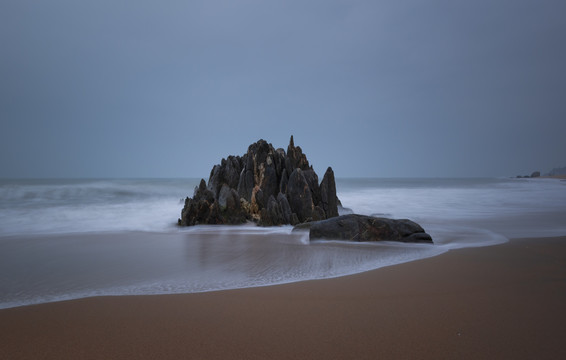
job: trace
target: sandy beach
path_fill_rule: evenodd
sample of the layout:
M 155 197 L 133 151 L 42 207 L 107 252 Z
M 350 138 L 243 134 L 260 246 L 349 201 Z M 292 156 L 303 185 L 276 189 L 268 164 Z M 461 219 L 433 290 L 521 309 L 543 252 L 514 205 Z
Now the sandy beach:
M 365 358 L 476 359 L 480 358 L 553 359 L 566 358 L 566 307 L 566 237 L 537 239 L 518 239 L 502 245 L 455 250 L 436 257 L 339 278 L 257 288 L 182 295 L 115 297 L 91 298 L 0 310 L 0 359 L 152 359 L 156 358 L 249 359 L 284 359 L 295 358 L 324 359 Z

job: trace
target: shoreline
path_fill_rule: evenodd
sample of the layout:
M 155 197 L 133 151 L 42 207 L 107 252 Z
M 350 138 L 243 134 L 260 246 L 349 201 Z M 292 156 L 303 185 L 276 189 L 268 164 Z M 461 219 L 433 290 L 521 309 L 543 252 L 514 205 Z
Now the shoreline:
M 566 179 L 566 175 L 552 175 L 548 176 L 544 175 L 545 176 L 541 176 L 538 178 L 549 179 L 562 179 L 560 180 Z
M 472 359 L 481 358 L 566 358 L 563 339 L 566 335 L 566 265 L 566 236 L 549 238 L 515 239 L 500 245 L 452 250 L 441 255 L 342 277 L 261 287 L 188 294 L 135 296 L 96 297 L 19 307 L 0 310 L 0 358 L 29 359 L 43 355 L 46 359 L 83 358 L 179 358 L 188 357 L 213 359 L 236 358 L 423 358 L 427 359 L 448 358 Z

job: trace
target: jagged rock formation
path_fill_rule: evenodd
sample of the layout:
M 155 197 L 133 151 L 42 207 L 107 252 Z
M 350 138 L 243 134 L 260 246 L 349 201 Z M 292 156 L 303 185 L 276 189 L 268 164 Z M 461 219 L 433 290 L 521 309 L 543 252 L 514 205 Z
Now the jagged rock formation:
M 364 241 L 395 241 L 417 243 L 433 243 L 431 236 L 425 232 L 423 228 L 415 222 L 405 219 L 398 220 L 353 214 L 349 214 L 324 220 L 301 224 L 295 227 L 294 230 L 309 230 L 309 236 L 310 240 L 322 239 L 354 241 L 359 242 Z
M 541 176 L 540 172 L 539 171 L 536 171 L 532 172 L 530 176 L 528 175 L 523 176 L 519 175 L 515 177 L 517 178 L 536 178 Z
M 203 178 L 191 198 L 187 197 L 178 224 L 184 226 L 203 224 L 237 224 L 252 220 L 264 226 L 301 223 L 310 221 L 327 219 L 338 215 L 338 203 L 334 174 L 332 168 L 328 168 L 320 185 L 317 175 L 299 146 L 295 146 L 292 135 L 287 150 L 275 148 L 264 140 L 260 140 L 248 147 L 247 153 L 242 156 L 229 156 L 213 167 L 207 185 Z

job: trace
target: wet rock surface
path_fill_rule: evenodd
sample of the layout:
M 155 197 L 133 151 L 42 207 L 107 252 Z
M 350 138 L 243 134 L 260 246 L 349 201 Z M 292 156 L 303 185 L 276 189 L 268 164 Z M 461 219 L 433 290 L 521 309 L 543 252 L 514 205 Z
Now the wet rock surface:
M 394 219 L 376 217 L 354 214 L 348 214 L 319 221 L 315 221 L 295 226 L 294 230 L 308 230 L 309 234 L 310 240 L 341 240 L 359 242 L 390 241 L 394 241 L 416 243 L 433 243 L 431 236 L 425 232 L 421 226 L 411 220 L 403 219 L 398 220 Z
M 182 227 L 201 224 L 238 224 L 253 220 L 262 226 L 269 226 L 289 224 L 293 225 L 314 220 L 323 220 L 338 215 L 338 203 L 333 168 L 328 168 L 320 184 L 317 175 L 299 146 L 295 146 L 292 135 L 286 152 L 281 148 L 276 149 L 269 143 L 262 139 L 250 145 L 243 156 L 229 156 L 213 167 L 207 184 L 202 178 L 200 185 L 195 190 L 192 198 L 187 197 L 178 222 Z
M 321 181 L 299 146 L 295 146 L 292 135 L 286 151 L 281 148 L 276 149 L 269 143 L 262 139 L 250 145 L 243 156 L 229 156 L 211 169 L 208 184 L 203 178 L 195 189 L 192 197 L 186 197 L 178 224 L 182 226 L 190 226 L 202 224 L 241 224 L 251 220 L 261 226 L 295 225 L 294 230 L 308 230 L 311 240 L 323 239 L 355 241 L 396 241 L 418 243 L 432 243 L 432 239 L 421 226 L 407 219 L 398 220 L 353 214 L 351 209 L 343 208 L 336 194 L 336 182 L 332 168 L 328 167 Z

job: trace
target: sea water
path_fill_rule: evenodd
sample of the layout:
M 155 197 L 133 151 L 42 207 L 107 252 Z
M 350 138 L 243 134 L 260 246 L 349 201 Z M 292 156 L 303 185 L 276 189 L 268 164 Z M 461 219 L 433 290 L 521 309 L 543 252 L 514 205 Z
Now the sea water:
M 130 180 L 101 179 L 97 180 L 0 180 L 0 308 L 101 295 L 132 295 L 199 292 L 267 285 L 341 276 L 432 256 L 457 248 L 498 244 L 512 237 L 566 235 L 566 182 L 554 179 L 337 179 L 338 196 L 345 207 L 340 211 L 395 218 L 408 218 L 421 224 L 433 237 L 435 244 L 403 244 L 390 242 L 366 244 L 336 241 L 310 242 L 306 233 L 293 231 L 291 226 L 261 228 L 250 224 L 239 226 L 201 226 L 182 228 L 176 226 L 185 195 L 190 197 L 199 179 L 154 179 Z

